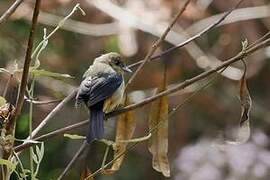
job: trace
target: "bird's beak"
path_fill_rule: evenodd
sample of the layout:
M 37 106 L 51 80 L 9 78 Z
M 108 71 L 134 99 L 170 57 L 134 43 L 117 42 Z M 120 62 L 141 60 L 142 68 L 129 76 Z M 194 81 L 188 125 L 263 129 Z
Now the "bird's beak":
M 125 65 L 122 69 L 127 72 L 132 73 L 132 70 L 126 66 Z

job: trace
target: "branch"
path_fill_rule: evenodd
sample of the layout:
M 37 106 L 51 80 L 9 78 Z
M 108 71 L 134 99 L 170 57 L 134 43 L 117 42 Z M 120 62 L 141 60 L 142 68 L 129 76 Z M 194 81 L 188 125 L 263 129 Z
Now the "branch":
M 145 99 L 138 103 L 130 105 L 118 110 L 114 111 L 110 113 L 106 114 L 106 118 L 109 118 L 126 112 L 143 106 L 163 96 L 174 93 L 177 91 L 181 90 L 195 83 L 224 68 L 235 62 L 236 62 L 240 60 L 244 57 L 249 55 L 260 49 L 265 47 L 265 46 L 270 44 L 270 38 L 265 39 L 266 36 L 263 36 L 263 38 L 259 38 L 263 41 L 250 45 L 247 50 L 243 53 L 243 52 L 238 53 L 237 55 L 225 61 L 219 65 L 214 68 L 211 69 L 192 78 L 185 81 L 173 87 L 154 96 Z M 37 138 L 34 138 L 34 140 L 41 141 L 43 141 L 64 133 L 71 130 L 78 128 L 85 125 L 89 123 L 89 120 L 84 120 L 84 121 L 65 127 L 49 133 L 41 136 Z M 15 152 L 20 151 L 32 145 L 30 144 L 32 143 L 26 143 L 15 147 Z M 267 35 L 269 34 L 268 32 Z
M 15 11 L 18 7 L 23 1 L 24 0 L 16 0 L 9 9 L 5 12 L 4 13 L 0 18 L 0 24 L 6 21 Z
M 114 111 L 105 115 L 109 117 L 113 116 L 132 110 L 142 106 L 151 102 L 159 98 L 175 92 L 185 88 L 190 85 L 205 78 L 214 73 L 217 72 L 225 67 L 226 67 L 233 63 L 242 59 L 248 55 L 253 53 L 259 49 L 263 48 L 264 47 L 269 44 L 270 40 L 270 38 L 267 39 L 251 47 L 249 46 L 247 50 L 245 52 L 241 52 L 232 58 L 229 59 L 225 61 L 219 65 L 194 77 L 190 79 L 186 80 L 173 88 L 169 89 L 158 94 L 154 96 L 147 98 L 144 100 L 136 104 L 130 105 L 118 110 L 119 111 Z
M 56 114 L 58 112 L 72 99 L 74 98 L 77 92 L 77 89 L 74 89 L 76 90 L 72 90 L 74 91 L 66 97 L 47 115 L 44 119 L 34 130 L 31 135 L 31 137 L 35 137 L 37 134 Z M 29 139 L 29 138 L 30 137 L 26 138 Z
M 38 101 L 33 99 L 30 99 L 26 97 L 24 98 L 26 101 L 27 102 L 32 103 L 36 105 L 46 105 L 56 103 L 62 102 L 63 99 L 59 99 L 51 100 Z
M 36 28 L 39 11 L 40 4 L 41 0 L 36 0 L 35 6 L 33 14 L 31 29 L 29 36 L 27 49 L 26 52 L 25 60 L 24 64 L 22 77 L 19 89 L 19 95 L 16 103 L 16 107 L 14 115 L 14 119 L 13 117 L 10 123 L 10 124 L 12 128 L 18 116 L 20 115 L 24 100 L 24 97 L 28 79 L 30 63 L 31 63 L 31 54 L 33 46 L 34 36 Z
M 56 136 L 61 135 L 68 131 L 73 130 L 77 128 L 79 128 L 89 123 L 89 120 L 86 120 L 81 122 L 68 126 L 65 127 L 54 131 L 40 136 L 32 139 L 34 140 L 32 141 L 45 141 Z M 22 151 L 22 150 L 31 146 L 35 144 L 34 143 L 28 142 L 26 143 L 24 143 L 15 147 L 14 150 L 16 152 Z
M 151 62 L 153 60 L 156 60 L 162 57 L 167 54 L 172 52 L 182 47 L 200 37 L 214 28 L 218 25 L 223 21 L 224 21 L 226 17 L 234 11 L 244 0 L 239 0 L 237 4 L 227 12 L 223 14 L 223 16 L 212 24 L 211 24 L 204 29 L 202 31 L 186 40 L 183 42 L 177 45 L 166 50 L 161 53 L 150 58 Z M 128 66 L 130 68 L 132 68 L 139 65 L 139 64 L 143 63 L 143 60 L 142 60 Z
M 161 36 L 152 46 L 150 50 L 147 54 L 146 56 L 140 65 L 137 69 L 133 74 L 129 80 L 126 85 L 126 90 L 134 80 L 138 74 L 142 69 L 146 63 L 150 60 L 151 56 L 153 55 L 156 50 L 164 40 L 170 31 L 173 26 L 177 21 L 177 20 L 182 14 L 185 10 L 190 1 L 191 0 L 186 0 L 186 1 L 182 7 L 172 21 Z

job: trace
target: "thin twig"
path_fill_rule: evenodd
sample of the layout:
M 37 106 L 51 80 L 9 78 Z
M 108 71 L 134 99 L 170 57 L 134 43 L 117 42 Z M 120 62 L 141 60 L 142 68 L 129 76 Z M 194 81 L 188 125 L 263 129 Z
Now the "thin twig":
M 45 141 L 49 139 L 58 135 L 61 135 L 70 130 L 75 130 L 73 129 L 79 128 L 83 126 L 88 123 L 89 123 L 89 120 L 86 120 L 69 126 L 63 127 L 65 128 L 58 129 L 52 132 L 39 136 L 40 137 L 33 138 L 33 141 Z M 24 143 L 15 147 L 14 150 L 16 152 L 18 152 L 22 150 L 35 144 L 36 143 L 29 142 L 25 142 L 27 143 Z
M 111 146 L 107 145 L 106 148 L 102 162 L 101 166 L 102 168 L 103 170 L 104 168 L 104 166 L 106 162 L 109 151 L 110 147 Z
M 118 110 L 107 114 L 107 116 L 111 117 L 112 116 L 129 111 L 142 106 L 151 102 L 159 98 L 164 96 L 175 92 L 185 88 L 186 87 L 196 82 L 201 80 L 214 73 L 231 64 L 242 59 L 244 57 L 264 47 L 269 44 L 270 40 L 269 38 L 258 44 L 250 48 L 250 46 L 246 52 L 241 52 L 239 53 L 235 56 L 226 61 L 225 61 L 216 67 L 202 73 L 198 75 L 179 84 L 172 88 L 162 92 L 154 96 L 147 98 L 144 100 L 138 103 L 124 107 L 124 108 Z
M 6 21 L 15 11 L 18 7 L 24 0 L 16 0 L 9 8 L 0 18 L 0 24 Z
M 24 170 L 23 164 L 18 155 L 14 150 L 13 153 L 15 157 L 17 160 L 22 172 L 22 179 L 28 180 L 27 179 L 26 177 L 27 177 L 25 173 L 25 168 Z
M 33 131 L 31 135 L 33 136 L 31 137 L 35 137 L 38 132 L 50 121 L 48 120 L 51 120 L 56 114 L 58 112 L 72 99 L 74 98 L 77 92 L 77 89 L 75 90 L 64 99 L 49 113 L 44 119 Z
M 79 3 L 77 3 L 72 10 L 68 15 L 64 17 L 65 18 L 61 20 L 56 28 L 55 28 L 40 42 L 37 46 L 35 50 L 32 55 L 33 58 L 38 52 L 44 43 L 49 40 L 52 35 L 64 24 L 66 20 L 70 18 L 75 12 L 75 11 L 79 10 L 82 14 L 83 15 L 85 15 L 85 13 L 81 8 Z
M 31 99 L 30 99 L 25 96 L 26 103 L 27 102 L 32 103 L 36 105 L 46 105 L 60 102 L 64 99 L 47 100 L 43 101 L 39 101 Z
M 223 21 L 224 21 L 224 19 L 236 9 L 244 0 L 240 0 L 236 5 L 227 12 L 219 19 L 212 24 L 211 24 L 200 32 L 193 36 L 181 43 L 162 52 L 161 53 L 150 58 L 151 61 L 154 60 L 158 59 L 165 55 L 174 51 L 182 47 L 200 37 L 214 28 Z M 139 65 L 139 64 L 143 63 L 143 60 L 141 60 L 128 66 L 130 68 L 132 68 Z
M 240 60 L 244 57 L 251 54 L 260 49 L 263 48 L 270 43 L 270 38 L 267 39 L 257 44 L 252 46 L 251 49 L 249 46 L 248 48 L 244 54 L 240 52 L 235 56 L 225 61 L 221 64 L 218 66 L 198 75 L 179 84 L 173 87 L 154 96 L 145 99 L 138 103 L 130 105 L 107 114 L 106 113 L 106 118 L 109 118 L 126 112 L 143 106 L 144 105 L 149 103 L 163 96 L 174 93 L 175 92 L 185 88 L 201 80 L 231 64 Z M 83 121 L 57 130 L 41 136 L 37 138 L 34 138 L 34 140 L 38 140 L 42 141 L 56 136 L 62 134 L 66 132 L 80 127 L 85 125 L 89 123 L 89 120 L 85 120 Z M 24 149 L 32 145 L 30 144 L 32 143 L 25 143 L 27 144 L 20 145 L 16 147 L 15 148 L 16 152 Z
M 150 50 L 147 54 L 146 56 L 140 65 L 137 69 L 133 74 L 129 80 L 126 85 L 126 89 L 132 83 L 138 74 L 142 69 L 146 63 L 147 62 L 151 59 L 151 57 L 154 53 L 158 47 L 159 47 L 166 37 L 175 23 L 176 23 L 178 19 L 182 14 L 185 10 L 187 6 L 191 0 L 186 0 L 186 1 L 177 14 L 173 19 L 172 21 L 161 36 L 152 46 Z
M 253 47 L 254 46 L 260 42 L 261 42 L 268 39 L 270 36 L 270 31 L 267 32 L 267 33 L 260 38 L 255 41 L 251 44 L 250 43 L 249 47 Z
M 63 179 L 66 174 L 68 171 L 72 166 L 80 155 L 85 149 L 89 144 L 88 145 L 87 141 L 83 141 L 83 142 L 79 149 L 73 157 L 72 159 L 61 174 L 57 179 L 58 180 L 59 180 Z

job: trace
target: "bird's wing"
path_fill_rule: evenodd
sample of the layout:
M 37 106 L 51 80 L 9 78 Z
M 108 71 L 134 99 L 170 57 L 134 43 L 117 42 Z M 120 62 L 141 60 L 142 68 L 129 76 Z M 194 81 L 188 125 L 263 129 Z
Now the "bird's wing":
M 83 80 L 79 88 L 76 98 L 77 102 L 86 102 L 89 107 L 108 98 L 109 97 L 118 89 L 123 81 L 123 80 L 122 76 L 115 73 L 110 74 L 104 73 L 98 75 L 94 77 L 88 77 Z

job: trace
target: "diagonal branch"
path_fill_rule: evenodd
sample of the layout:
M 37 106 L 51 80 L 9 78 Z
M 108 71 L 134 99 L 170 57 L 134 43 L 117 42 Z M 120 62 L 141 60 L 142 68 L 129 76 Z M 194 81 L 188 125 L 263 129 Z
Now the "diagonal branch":
M 32 139 L 34 143 L 34 141 L 45 141 L 49 139 L 57 136 L 60 135 L 64 134 L 65 132 L 73 130 L 81 127 L 89 123 L 89 120 L 84 120 L 84 121 L 68 126 L 65 127 L 54 131 L 46 134 L 44 134 L 38 137 Z M 35 144 L 30 142 L 25 142 L 27 143 L 24 143 L 15 147 L 14 150 L 16 152 L 22 151 L 22 150 L 31 146 Z
M 159 98 L 175 92 L 185 88 L 190 85 L 205 78 L 214 73 L 228 66 L 233 63 L 242 59 L 248 55 L 253 53 L 259 49 L 263 48 L 268 45 L 270 44 L 270 38 L 267 39 L 251 47 L 249 46 L 247 50 L 244 52 L 240 52 L 240 53 L 217 66 L 216 67 L 204 72 L 190 79 L 188 79 L 178 85 L 175 86 L 175 87 L 162 92 L 154 96 L 147 98 L 140 102 L 132 105 L 130 105 L 118 110 L 107 114 L 107 116 L 111 117 L 137 108 L 149 103 Z
M 9 8 L 6 12 L 4 12 L 2 16 L 0 18 L 0 24 L 6 21 L 15 11 L 18 7 L 23 1 L 24 0 L 16 0 Z
M 137 69 L 133 74 L 129 80 L 126 85 L 126 90 L 134 80 L 138 74 L 143 68 L 145 64 L 149 61 L 151 57 L 164 40 L 172 28 L 175 23 L 176 23 L 178 19 L 182 14 L 185 10 L 190 1 L 191 0 L 186 0 L 186 1 L 175 17 L 174 17 L 172 21 L 161 36 L 152 46 L 150 50 L 148 52 L 146 56 L 140 65 Z
M 31 135 L 33 137 L 35 137 L 40 130 L 53 118 L 51 117 L 54 117 L 57 113 L 58 112 L 72 99 L 74 98 L 77 92 L 77 90 L 76 88 L 73 92 L 66 97 L 52 110 L 38 126 L 38 127 L 35 128 Z
M 223 15 L 223 16 L 212 24 L 211 24 L 201 31 L 195 35 L 193 36 L 181 43 L 162 52 L 161 53 L 150 58 L 151 62 L 153 60 L 156 60 L 178 49 L 185 46 L 186 45 L 192 41 L 200 37 L 211 30 L 216 27 L 222 22 L 224 21 L 226 17 L 232 13 L 244 0 L 239 0 L 237 4 Z M 143 63 L 143 60 L 141 60 L 128 66 L 130 68 L 132 68 L 139 65 Z
M 73 157 L 71 161 L 69 163 L 65 168 L 63 172 L 61 174 L 57 179 L 58 180 L 62 180 L 68 171 L 78 158 L 79 158 L 80 154 L 82 154 L 85 149 L 89 144 L 88 145 L 87 141 L 83 141 L 83 142 L 79 149 Z

